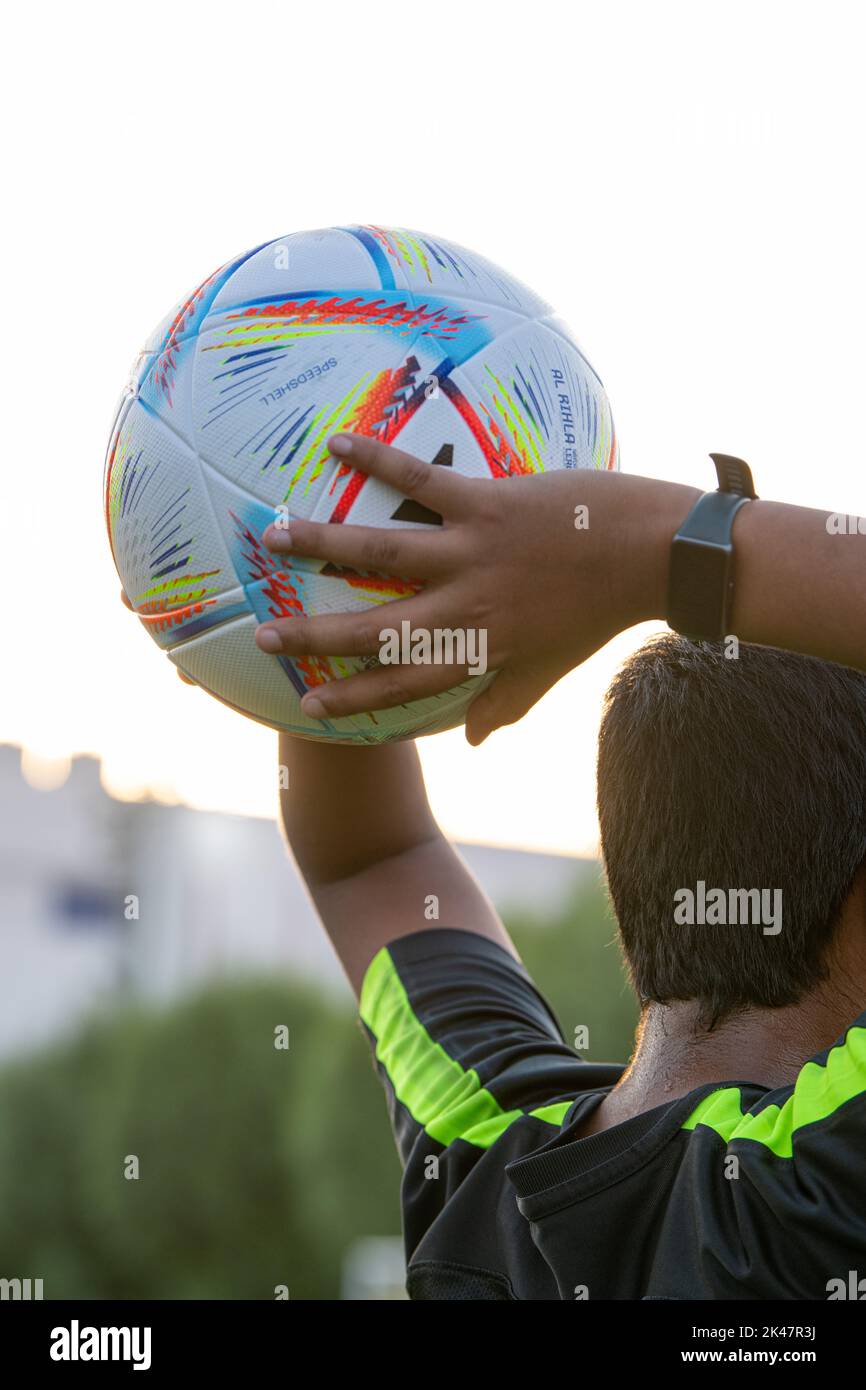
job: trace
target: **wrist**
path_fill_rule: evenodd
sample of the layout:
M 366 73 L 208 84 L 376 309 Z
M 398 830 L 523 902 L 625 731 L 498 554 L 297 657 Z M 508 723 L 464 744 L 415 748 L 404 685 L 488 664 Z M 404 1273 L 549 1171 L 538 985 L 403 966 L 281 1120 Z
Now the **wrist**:
M 624 521 L 622 529 L 624 548 L 620 563 L 624 587 L 624 601 L 628 625 L 654 620 L 666 620 L 667 614 L 671 543 L 675 534 L 702 492 L 698 488 L 649 478 L 623 475 L 627 480 L 627 495 L 624 502 Z

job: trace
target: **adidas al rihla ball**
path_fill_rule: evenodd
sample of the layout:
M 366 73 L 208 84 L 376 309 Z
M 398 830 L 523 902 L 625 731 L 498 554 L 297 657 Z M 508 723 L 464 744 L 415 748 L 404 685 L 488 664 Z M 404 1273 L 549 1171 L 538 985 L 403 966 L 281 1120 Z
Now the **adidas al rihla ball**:
M 255 627 L 268 619 L 375 608 L 414 592 L 413 585 L 389 576 L 355 572 L 320 561 L 271 556 L 260 537 L 277 514 L 329 523 L 414 528 L 442 524 L 435 514 L 327 454 L 327 439 L 337 430 L 366 434 L 467 476 L 492 480 L 554 469 L 617 469 L 618 451 L 611 411 L 602 382 L 565 325 L 539 296 L 486 259 L 440 238 L 405 229 L 368 225 L 294 233 L 234 258 L 203 280 L 159 325 L 136 360 L 111 431 L 104 476 L 105 514 L 115 565 L 138 618 L 176 666 L 225 704 L 276 729 L 347 743 L 377 743 L 456 727 L 493 673 L 470 678 L 447 693 L 388 710 L 321 722 L 304 717 L 299 704 L 306 691 L 369 667 L 369 659 L 277 656 L 263 653 L 254 642 Z

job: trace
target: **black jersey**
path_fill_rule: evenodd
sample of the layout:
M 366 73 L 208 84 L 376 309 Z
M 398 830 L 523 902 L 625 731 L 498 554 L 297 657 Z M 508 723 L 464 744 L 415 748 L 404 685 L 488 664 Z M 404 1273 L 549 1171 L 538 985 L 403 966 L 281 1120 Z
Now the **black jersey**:
M 578 1127 L 621 1076 L 622 1066 L 585 1062 L 566 1043 L 547 1005 L 520 964 L 495 943 L 473 933 L 437 928 L 401 938 L 379 952 L 366 973 L 360 1010 L 386 1091 L 403 1166 L 402 1201 L 410 1296 L 419 1299 L 826 1299 L 866 1288 L 866 1014 L 857 1019 L 837 1043 L 804 1064 L 795 1083 L 772 1091 L 745 1080 L 718 1081 L 599 1133 L 576 1140 Z

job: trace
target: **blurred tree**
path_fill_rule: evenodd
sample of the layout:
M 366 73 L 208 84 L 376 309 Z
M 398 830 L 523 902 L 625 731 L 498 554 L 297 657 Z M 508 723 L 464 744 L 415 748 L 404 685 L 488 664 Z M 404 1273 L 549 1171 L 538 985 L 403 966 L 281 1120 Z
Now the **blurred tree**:
M 582 883 L 559 917 L 541 923 L 510 915 L 507 923 L 526 967 L 553 1008 L 567 1041 L 574 1045 L 576 1028 L 587 1028 L 589 1041 L 577 1049 L 590 1060 L 624 1062 L 630 1057 L 638 1013 L 637 1000 L 627 976 L 617 936 L 616 924 L 600 869 L 598 876 Z
M 0 1075 L 0 1248 L 5 1269 L 44 1278 L 46 1298 L 273 1298 L 275 1285 L 287 1284 L 292 1298 L 338 1297 L 341 1249 L 361 1234 L 399 1232 L 398 1168 L 367 1048 L 353 1016 L 296 987 L 247 983 L 210 991 L 163 1013 L 130 1013 L 93 1027 L 67 1049 L 17 1063 Z M 288 1051 L 274 1048 L 274 1031 L 281 1024 L 291 1031 Z M 128 1155 L 138 1158 L 139 1178 L 123 1176 Z
M 47 1298 L 272 1298 L 277 1285 L 287 1285 L 292 1298 L 338 1298 L 342 1255 L 355 1238 L 399 1233 L 399 1172 L 379 1084 L 353 1011 L 292 983 L 248 981 L 217 987 L 162 1011 L 129 1010 L 92 1025 L 73 1042 L 8 1066 L 0 1075 L 0 1250 L 5 1275 L 43 1279 Z M 569 1041 L 580 1024 L 589 1028 L 589 1058 L 625 1060 L 637 1011 L 624 977 L 604 891 L 594 882 L 554 922 L 509 921 L 525 962 L 554 1007 Z M 289 1029 L 289 1049 L 275 1048 L 275 1029 Z M 139 1177 L 123 1176 L 130 1157 L 138 1161 Z

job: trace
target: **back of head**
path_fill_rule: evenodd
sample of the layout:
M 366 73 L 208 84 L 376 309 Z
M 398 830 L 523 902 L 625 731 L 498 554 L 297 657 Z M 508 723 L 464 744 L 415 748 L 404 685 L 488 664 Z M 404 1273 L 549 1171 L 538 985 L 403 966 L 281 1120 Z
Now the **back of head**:
M 643 1002 L 697 1001 L 701 1026 L 712 1027 L 729 1014 L 751 1007 L 779 1007 L 796 1003 L 826 976 L 826 951 L 859 868 L 866 860 L 866 676 L 833 664 L 771 648 L 741 644 L 735 660 L 721 647 L 667 634 L 641 648 L 618 673 L 608 691 L 599 739 L 598 800 L 603 851 L 611 894 L 634 983 Z M 740 899 L 744 890 L 781 890 L 782 926 L 771 933 L 754 923 L 686 925 L 676 921 L 676 903 L 700 885 Z

